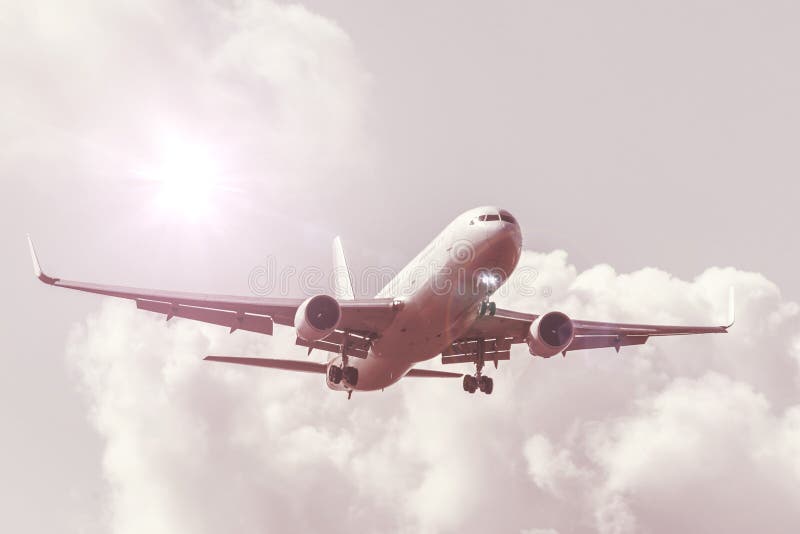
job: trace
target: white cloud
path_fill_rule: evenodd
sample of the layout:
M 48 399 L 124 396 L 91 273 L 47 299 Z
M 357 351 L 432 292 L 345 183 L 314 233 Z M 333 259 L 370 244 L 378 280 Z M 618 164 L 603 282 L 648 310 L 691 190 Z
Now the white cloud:
M 616 421 L 605 421 L 591 432 L 586 454 L 591 454 L 604 481 L 595 494 L 598 517 L 612 518 L 606 530 L 610 532 L 639 532 L 711 531 L 748 532 L 759 530 L 785 532 L 800 521 L 800 514 L 792 504 L 800 499 L 800 478 L 796 469 L 796 437 L 798 405 L 785 412 L 775 413 L 764 395 L 754 392 L 750 385 L 711 372 L 698 379 L 677 378 L 661 392 L 640 401 L 636 414 Z

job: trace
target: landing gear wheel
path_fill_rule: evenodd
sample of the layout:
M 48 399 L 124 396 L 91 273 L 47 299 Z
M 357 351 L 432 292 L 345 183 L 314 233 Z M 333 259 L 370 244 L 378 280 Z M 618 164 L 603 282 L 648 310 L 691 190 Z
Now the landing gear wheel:
M 478 386 L 480 390 L 484 393 L 488 395 L 492 393 L 493 389 L 493 379 L 489 377 L 485 376 L 481 376 L 478 380 Z
M 464 391 L 470 393 L 474 393 L 477 389 L 478 385 L 477 380 L 474 376 L 466 375 L 463 378 L 463 387 Z
M 480 305 L 479 311 L 478 313 L 479 317 L 482 317 L 486 315 L 488 303 L 484 301 L 482 301 Z
M 494 302 L 489 302 L 488 305 L 488 315 L 490 316 L 494 316 L 496 312 L 496 303 Z
M 350 386 L 355 387 L 358 381 L 358 369 L 354 367 L 349 366 L 344 368 L 342 377 Z
M 342 381 L 343 373 L 342 368 L 334 365 L 330 365 L 328 369 L 328 380 L 333 384 L 338 384 Z

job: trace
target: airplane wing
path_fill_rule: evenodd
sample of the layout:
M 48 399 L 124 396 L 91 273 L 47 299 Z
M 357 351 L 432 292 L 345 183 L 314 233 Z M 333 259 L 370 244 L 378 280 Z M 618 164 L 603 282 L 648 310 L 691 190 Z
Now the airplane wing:
M 67 280 L 49 276 L 42 271 L 32 240 L 27 236 L 35 274 L 44 284 L 86 292 L 132 300 L 136 302 L 137 308 L 165 315 L 168 320 L 175 316 L 227 327 L 233 332 L 238 329 L 273 335 L 273 323 L 294 327 L 295 312 L 304 300 L 291 298 L 268 298 L 202 294 L 115 286 Z M 337 331 L 327 338 L 323 347 L 315 343 L 311 347 L 338 352 L 347 337 L 350 356 L 366 357 L 365 345 L 392 322 L 397 310 L 397 303 L 392 299 L 358 299 L 340 300 L 342 315 Z M 298 339 L 297 345 L 310 346 Z
M 478 318 L 467 332 L 442 352 L 442 363 L 459 363 L 475 361 L 479 352 L 483 352 L 486 361 L 510 360 L 510 345 L 524 343 L 531 324 L 540 316 L 497 308 L 495 316 L 486 316 Z M 644 344 L 652 337 L 717 333 L 725 333 L 734 323 L 734 295 L 732 287 L 729 294 L 728 324 L 724 326 L 689 326 L 602 322 L 582 320 L 573 320 L 574 339 L 562 354 L 572 351 L 612 347 L 618 351 L 623 346 Z

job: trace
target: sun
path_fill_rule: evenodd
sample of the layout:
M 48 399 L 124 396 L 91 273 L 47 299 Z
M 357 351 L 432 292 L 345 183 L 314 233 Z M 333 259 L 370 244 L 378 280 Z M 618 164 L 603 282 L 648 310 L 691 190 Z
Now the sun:
M 214 209 L 215 198 L 221 185 L 221 175 L 218 163 L 209 149 L 201 144 L 173 139 L 162 142 L 159 156 L 154 164 L 141 174 L 148 180 L 153 182 L 156 187 L 154 202 L 159 211 L 190 221 L 199 221 L 210 217 Z

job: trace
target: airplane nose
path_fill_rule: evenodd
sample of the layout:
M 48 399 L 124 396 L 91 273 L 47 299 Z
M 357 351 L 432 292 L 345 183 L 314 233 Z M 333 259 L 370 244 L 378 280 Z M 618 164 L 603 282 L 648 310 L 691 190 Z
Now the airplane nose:
M 521 232 L 518 222 L 509 211 L 502 209 L 499 212 L 500 218 L 503 223 L 501 232 L 509 237 L 518 247 L 521 246 L 522 239 Z
M 504 229 L 502 229 L 502 233 L 506 235 L 509 240 L 513 243 L 516 248 L 521 248 L 522 240 L 522 236 L 520 228 L 518 224 L 515 223 L 511 224 L 506 224 Z

